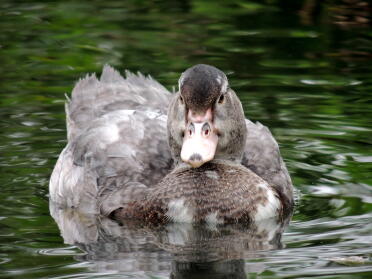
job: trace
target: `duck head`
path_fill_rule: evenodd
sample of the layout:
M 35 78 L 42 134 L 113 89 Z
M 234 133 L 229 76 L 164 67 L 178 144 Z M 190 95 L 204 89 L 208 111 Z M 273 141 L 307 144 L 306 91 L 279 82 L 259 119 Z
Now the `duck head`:
M 187 69 L 181 76 L 179 80 L 179 90 L 172 100 L 169 108 L 167 125 L 168 127 L 168 139 L 171 150 L 176 163 L 181 160 L 196 168 L 213 159 L 223 159 L 235 161 L 241 161 L 246 139 L 246 128 L 244 112 L 240 101 L 234 91 L 230 89 L 226 75 L 218 69 L 208 65 L 200 64 Z

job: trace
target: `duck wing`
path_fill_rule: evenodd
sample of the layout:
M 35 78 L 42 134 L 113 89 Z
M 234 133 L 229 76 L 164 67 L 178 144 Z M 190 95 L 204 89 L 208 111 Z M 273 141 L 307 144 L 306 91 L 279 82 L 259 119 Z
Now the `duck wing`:
M 107 65 L 105 65 L 99 81 L 93 73 L 78 81 L 73 90 L 71 95 L 71 99 L 68 98 L 66 106 L 68 141 L 72 140 L 79 135 L 86 129 L 91 126 L 91 122 L 111 112 L 121 110 L 134 110 L 159 112 L 166 115 L 168 106 L 172 95 L 168 90 L 150 76 L 146 77 L 139 73 L 136 75 L 126 70 L 126 78 L 122 77 L 119 72 Z
M 278 144 L 267 127 L 258 122 L 254 123 L 247 119 L 246 120 L 247 132 L 247 137 L 245 149 L 242 161 L 242 164 L 250 169 L 265 180 L 275 188 L 281 199 L 288 199 L 288 203 L 292 203 L 292 182 L 285 164 L 281 156 Z
M 88 206 L 92 198 L 96 199 L 98 193 L 108 180 L 113 181 L 120 186 L 130 182 L 153 186 L 164 177 L 170 170 L 172 166 L 172 159 L 167 142 L 166 121 L 166 111 L 172 94 L 152 78 L 137 74 L 127 73 L 124 79 L 119 73 L 109 66 L 105 66 L 102 75 L 99 80 L 93 75 L 89 75 L 78 82 L 72 92 L 71 98 L 66 105 L 68 142 L 67 146 L 61 153 L 51 177 L 50 184 L 50 190 L 51 200 L 68 206 L 81 208 L 87 205 L 90 211 L 95 210 Z

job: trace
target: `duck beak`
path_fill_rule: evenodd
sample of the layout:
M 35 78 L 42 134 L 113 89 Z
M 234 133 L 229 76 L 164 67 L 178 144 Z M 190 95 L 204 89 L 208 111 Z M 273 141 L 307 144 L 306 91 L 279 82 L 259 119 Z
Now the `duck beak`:
M 181 159 L 185 162 L 189 164 L 194 168 L 199 167 L 205 163 L 212 160 L 214 158 L 217 145 L 218 141 L 218 136 L 212 122 L 212 110 L 208 109 L 204 114 L 196 114 L 190 109 L 187 116 L 187 124 L 182 146 L 181 153 Z

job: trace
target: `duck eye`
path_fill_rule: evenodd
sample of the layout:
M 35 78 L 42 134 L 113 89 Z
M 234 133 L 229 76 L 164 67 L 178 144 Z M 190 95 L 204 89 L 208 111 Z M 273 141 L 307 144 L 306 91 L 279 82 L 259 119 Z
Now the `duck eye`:
M 202 128 L 202 131 L 204 136 L 208 136 L 210 132 L 211 129 L 209 124 L 207 123 L 205 123 Z
M 184 101 L 182 96 L 181 95 L 179 99 L 181 104 L 184 104 Z
M 193 123 L 189 123 L 191 124 L 188 126 L 188 132 L 191 137 L 192 133 L 193 135 L 195 131 L 195 127 Z
M 224 94 L 221 94 L 218 100 L 218 103 L 221 104 L 224 102 Z

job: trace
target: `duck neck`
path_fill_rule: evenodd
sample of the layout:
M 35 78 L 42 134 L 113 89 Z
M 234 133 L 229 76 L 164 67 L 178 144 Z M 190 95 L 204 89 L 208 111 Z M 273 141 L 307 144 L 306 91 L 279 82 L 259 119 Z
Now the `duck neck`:
M 202 165 L 201 167 L 205 165 L 206 164 L 216 164 L 234 166 L 240 166 L 241 164 L 239 160 L 231 160 L 224 158 L 216 158 Z M 179 162 L 175 164 L 175 170 L 182 170 L 193 169 L 193 167 L 186 163 L 182 161 L 179 161 Z

